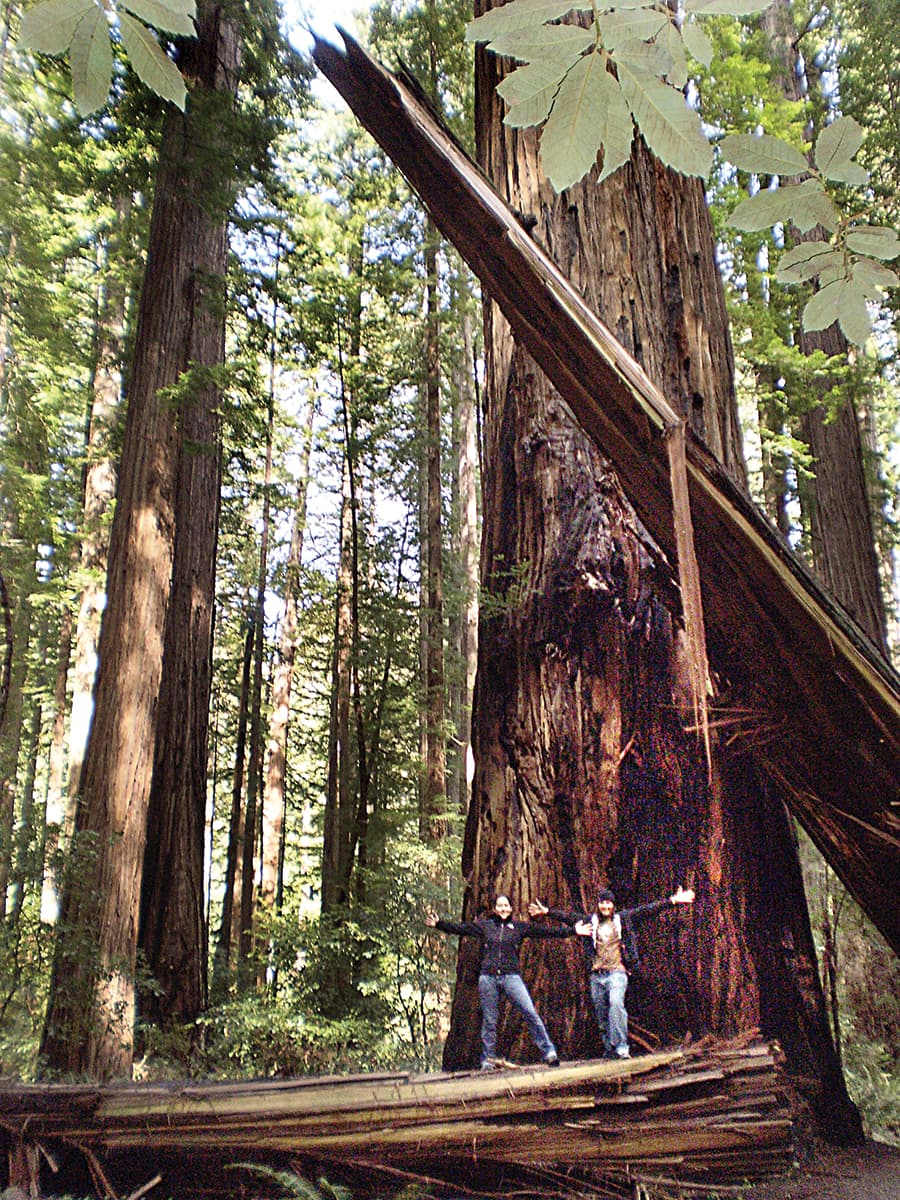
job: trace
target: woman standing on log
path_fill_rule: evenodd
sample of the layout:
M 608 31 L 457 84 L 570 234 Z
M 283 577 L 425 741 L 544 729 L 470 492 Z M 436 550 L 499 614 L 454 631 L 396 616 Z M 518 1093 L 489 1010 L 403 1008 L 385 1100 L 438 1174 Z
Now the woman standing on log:
M 635 929 L 636 922 L 659 913 L 669 906 L 693 903 L 694 891 L 680 887 L 666 899 L 640 905 L 616 912 L 614 892 L 606 889 L 599 893 L 596 912 L 589 914 L 572 913 L 548 907 L 539 901 L 529 903 L 529 914 L 534 917 L 547 915 L 572 927 L 575 934 L 592 938 L 593 950 L 590 979 L 590 995 L 602 1036 L 605 1058 L 629 1058 L 628 1023 L 625 999 L 630 971 L 636 968 L 638 961 L 638 947 Z
M 482 1012 L 482 1047 L 481 1070 L 493 1070 L 496 1066 L 496 1044 L 499 1003 L 501 992 L 522 1012 L 532 1038 L 547 1066 L 559 1066 L 559 1058 L 555 1047 L 519 973 L 519 952 L 522 941 L 530 937 L 566 937 L 575 934 L 573 929 L 513 920 L 511 903 L 506 895 L 497 895 L 492 915 L 472 921 L 457 923 L 438 918 L 432 911 L 426 915 L 425 924 L 444 933 L 478 937 L 482 944 L 482 957 L 478 982 L 478 989 Z

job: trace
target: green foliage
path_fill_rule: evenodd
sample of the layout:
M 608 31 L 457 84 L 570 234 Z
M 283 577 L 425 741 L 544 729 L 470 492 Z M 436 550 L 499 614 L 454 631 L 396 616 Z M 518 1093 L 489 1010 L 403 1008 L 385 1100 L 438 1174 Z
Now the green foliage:
M 796 148 L 770 135 L 733 134 L 723 139 L 722 155 L 741 170 L 757 176 L 812 176 L 793 183 L 777 179 L 777 185 L 760 191 L 738 204 L 729 220 L 739 231 L 754 232 L 779 224 L 792 225 L 803 235 L 819 227 L 835 236 L 828 242 L 821 240 L 801 243 L 781 257 L 776 277 L 783 283 L 817 282 L 818 289 L 806 303 L 802 315 L 803 327 L 809 331 L 822 330 L 837 321 L 848 340 L 863 347 L 873 331 L 867 304 L 878 299 L 884 290 L 900 285 L 900 276 L 882 264 L 900 255 L 900 238 L 893 229 L 869 225 L 843 214 L 828 191 L 828 184 L 859 185 L 868 182 L 868 172 L 853 160 L 863 142 L 863 130 L 853 118 L 844 115 L 825 127 L 815 144 L 812 166 Z
M 379 1026 L 363 1018 L 352 1016 L 339 1019 L 330 1019 L 299 1011 L 291 996 L 286 993 L 275 999 L 251 995 L 212 1010 L 200 1020 L 206 1047 L 201 1069 L 221 1077 L 274 1076 L 297 1076 L 375 1070 L 391 1065 L 392 1047 Z
M 115 28 L 120 43 L 138 77 L 156 94 L 183 109 L 186 103 L 187 91 L 183 78 L 172 60 L 164 51 L 145 22 L 164 32 L 191 37 L 195 35 L 194 20 L 196 9 L 194 0 L 118 0 L 114 5 L 113 0 L 40 0 L 23 15 L 17 45 L 21 49 L 53 55 L 68 53 L 76 105 L 82 115 L 90 114 L 103 106 L 108 98 L 113 70 L 113 53 L 110 39 Z
M 285 1171 L 280 1171 L 253 1163 L 228 1164 L 230 1170 L 245 1170 L 282 1188 L 285 1197 L 298 1197 L 302 1200 L 352 1200 L 352 1192 L 344 1186 L 331 1184 L 326 1178 L 321 1177 L 314 1183 L 299 1175 Z
M 709 64 L 713 49 L 697 18 L 726 14 L 735 16 L 763 11 L 771 0 L 686 0 L 683 21 L 673 10 L 642 0 L 620 0 L 615 4 L 575 4 L 574 12 L 592 14 L 588 27 L 556 23 L 574 8 L 561 0 L 514 0 L 471 21 L 466 28 L 467 40 L 486 43 L 490 51 L 511 57 L 522 63 L 497 89 L 509 107 L 504 123 L 514 126 L 542 125 L 541 150 L 545 173 L 558 192 L 584 178 L 602 155 L 601 181 L 628 161 L 635 127 L 661 162 L 684 174 L 705 177 L 712 167 L 712 152 L 695 109 L 687 103 L 683 91 L 688 80 L 687 54 Z

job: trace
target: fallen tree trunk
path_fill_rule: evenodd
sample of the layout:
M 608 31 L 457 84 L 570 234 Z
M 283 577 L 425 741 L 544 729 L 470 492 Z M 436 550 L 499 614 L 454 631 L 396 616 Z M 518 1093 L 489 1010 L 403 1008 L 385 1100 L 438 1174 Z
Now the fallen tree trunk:
M 720 1184 L 760 1177 L 788 1166 L 794 1106 L 774 1049 L 759 1043 L 679 1049 L 616 1062 L 599 1061 L 448 1075 L 418 1076 L 404 1073 L 243 1083 L 169 1083 L 98 1086 L 28 1085 L 0 1089 L 0 1125 L 6 1132 L 10 1180 L 38 1195 L 34 1162 L 51 1161 L 62 1148 L 76 1148 L 115 1195 L 108 1181 L 116 1172 L 134 1183 L 151 1160 L 169 1194 L 198 1194 L 182 1167 L 204 1162 L 202 1192 L 227 1195 L 235 1185 L 224 1163 L 295 1164 L 299 1173 L 329 1178 L 351 1170 L 356 1192 L 369 1191 L 386 1178 L 427 1181 L 429 1188 L 490 1192 L 526 1189 L 539 1178 L 541 1194 L 576 1193 L 581 1184 L 600 1183 L 613 1195 L 629 1195 L 633 1180 L 645 1174 Z

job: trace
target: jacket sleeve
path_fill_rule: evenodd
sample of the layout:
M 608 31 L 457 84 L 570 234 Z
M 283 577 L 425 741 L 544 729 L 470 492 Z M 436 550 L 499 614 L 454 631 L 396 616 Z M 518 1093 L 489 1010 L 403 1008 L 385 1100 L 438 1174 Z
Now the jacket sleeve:
M 640 921 L 654 915 L 657 915 L 665 909 L 673 907 L 669 898 L 666 898 L 661 900 L 640 905 L 627 909 L 621 911 L 619 915 L 623 921 Z
M 521 937 L 550 938 L 557 938 L 574 936 L 574 929 L 568 924 L 554 926 L 539 922 L 518 922 Z M 553 915 L 552 910 L 547 915 Z
M 483 932 L 477 922 L 452 922 L 441 917 L 433 928 L 445 933 L 463 936 L 475 936 L 483 939 Z
M 549 907 L 547 916 L 564 924 L 573 927 L 577 922 L 590 919 L 589 915 Z

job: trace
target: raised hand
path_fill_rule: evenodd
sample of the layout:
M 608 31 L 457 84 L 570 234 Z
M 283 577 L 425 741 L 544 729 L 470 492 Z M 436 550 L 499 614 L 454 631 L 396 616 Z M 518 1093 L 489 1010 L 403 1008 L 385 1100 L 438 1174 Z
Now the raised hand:
M 670 898 L 671 904 L 689 904 L 693 902 L 695 898 L 695 893 L 693 889 L 687 889 L 680 887 L 676 889 L 676 892 Z
M 539 916 L 546 916 L 549 910 L 548 907 L 539 901 L 531 901 L 528 906 L 528 912 L 530 917 L 535 918 Z
M 431 909 L 427 909 L 424 920 L 425 925 L 429 927 L 435 927 L 439 919 L 437 913 Z

